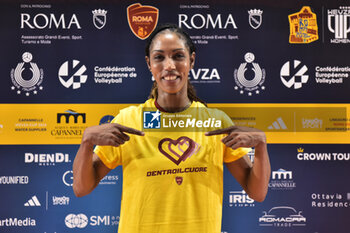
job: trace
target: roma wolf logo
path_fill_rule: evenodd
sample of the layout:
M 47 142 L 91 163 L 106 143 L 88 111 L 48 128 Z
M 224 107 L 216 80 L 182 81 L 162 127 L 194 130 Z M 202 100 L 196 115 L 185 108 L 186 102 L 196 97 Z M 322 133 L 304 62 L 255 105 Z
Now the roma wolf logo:
M 152 33 L 156 26 L 158 21 L 159 10 L 156 8 L 152 6 L 143 6 L 139 3 L 138 3 L 130 5 L 127 9 L 127 16 L 129 25 L 131 30 L 134 34 L 136 36 L 140 39 L 144 40 L 145 39 Z
M 93 22 L 96 28 L 101 29 L 105 26 L 106 22 L 106 17 L 107 11 L 105 10 L 100 9 L 92 11 L 93 15 Z
M 262 15 L 263 11 L 258 9 L 253 9 L 248 11 L 249 15 L 249 22 L 250 26 L 254 29 L 258 29 L 261 26 L 262 22 Z

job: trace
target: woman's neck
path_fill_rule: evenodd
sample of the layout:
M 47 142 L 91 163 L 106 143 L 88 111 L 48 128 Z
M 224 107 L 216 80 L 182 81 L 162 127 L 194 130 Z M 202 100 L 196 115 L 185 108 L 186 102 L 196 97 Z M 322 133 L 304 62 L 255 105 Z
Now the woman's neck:
M 191 104 L 191 102 L 188 97 L 187 93 L 183 93 L 179 92 L 174 94 L 171 94 L 163 92 L 158 92 L 158 96 L 157 101 L 158 105 L 163 109 L 168 112 L 179 112 L 183 111 L 188 108 Z

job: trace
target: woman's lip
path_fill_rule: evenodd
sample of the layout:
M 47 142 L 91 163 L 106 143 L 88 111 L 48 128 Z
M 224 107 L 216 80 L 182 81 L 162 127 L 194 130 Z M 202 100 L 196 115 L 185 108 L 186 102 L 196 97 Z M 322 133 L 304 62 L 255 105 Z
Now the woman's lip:
M 163 77 L 164 80 L 168 81 L 172 81 L 176 80 L 179 76 L 174 75 L 171 75 Z

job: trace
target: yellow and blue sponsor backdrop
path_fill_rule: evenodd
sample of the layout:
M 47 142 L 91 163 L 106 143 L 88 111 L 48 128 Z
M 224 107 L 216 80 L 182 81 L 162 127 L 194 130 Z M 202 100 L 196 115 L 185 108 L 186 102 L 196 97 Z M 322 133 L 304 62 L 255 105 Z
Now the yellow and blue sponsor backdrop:
M 2 1 L 0 11 L 0 110 L 0 232 L 117 232 L 122 184 L 122 168 L 117 168 L 105 177 L 93 193 L 83 198 L 76 198 L 72 191 L 72 164 L 85 127 L 108 122 L 123 108 L 145 102 L 152 85 L 152 79 L 144 60 L 145 39 L 157 24 L 167 22 L 178 24 L 188 32 L 197 46 L 196 66 L 190 73 L 190 78 L 200 97 L 214 107 L 225 111 L 237 125 L 256 127 L 266 132 L 272 169 L 268 195 L 264 203 L 257 203 L 248 197 L 230 175 L 225 172 L 222 232 L 229 233 L 248 232 L 290 232 L 347 233 L 350 199 L 348 180 L 350 155 L 349 115 L 350 97 L 348 93 L 350 66 L 347 56 L 350 51 L 350 5 L 340 1 L 306 2 L 285 1 L 274 3 L 259 1 L 199 1 L 192 3 L 181 1 L 160 2 L 104 1 L 81 1 L 74 3 L 62 1 L 42 1 L 35 3 L 24 1 Z

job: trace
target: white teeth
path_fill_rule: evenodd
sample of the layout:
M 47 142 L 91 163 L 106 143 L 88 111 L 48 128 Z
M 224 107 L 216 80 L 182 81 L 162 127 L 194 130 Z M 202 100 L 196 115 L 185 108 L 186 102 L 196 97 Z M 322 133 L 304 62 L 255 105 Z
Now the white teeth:
M 168 81 L 173 80 L 174 80 L 178 77 L 176 76 L 165 76 L 164 79 Z

